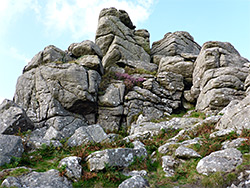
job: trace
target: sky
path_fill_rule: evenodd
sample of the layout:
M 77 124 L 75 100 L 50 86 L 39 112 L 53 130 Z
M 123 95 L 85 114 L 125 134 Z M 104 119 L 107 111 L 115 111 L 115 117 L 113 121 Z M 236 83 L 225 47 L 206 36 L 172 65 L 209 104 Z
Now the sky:
M 250 60 L 250 0 L 90 0 L 1 0 L 0 14 L 0 103 L 5 98 L 12 100 L 14 95 L 17 79 L 22 73 L 23 68 L 32 58 L 37 53 L 49 45 L 54 45 L 65 51 L 71 43 L 86 40 L 94 40 L 98 22 L 99 11 L 103 8 L 115 7 L 127 11 L 132 21 L 137 29 L 146 29 L 149 31 L 151 44 L 155 41 L 162 39 L 165 33 L 177 31 L 187 31 L 193 36 L 195 41 L 201 46 L 208 41 L 215 41 L 230 42 L 239 52 L 244 57 Z

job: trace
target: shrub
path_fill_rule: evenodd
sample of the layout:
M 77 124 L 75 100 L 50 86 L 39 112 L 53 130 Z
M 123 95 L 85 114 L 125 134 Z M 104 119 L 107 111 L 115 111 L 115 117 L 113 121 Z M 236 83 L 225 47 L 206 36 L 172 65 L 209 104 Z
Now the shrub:
M 146 80 L 145 79 L 140 77 L 138 78 L 136 78 L 132 76 L 127 73 L 121 73 L 117 72 L 115 75 L 117 79 L 122 80 L 124 80 L 124 83 L 126 87 L 127 91 L 131 90 L 135 85 L 140 86 L 141 86 L 142 82 Z

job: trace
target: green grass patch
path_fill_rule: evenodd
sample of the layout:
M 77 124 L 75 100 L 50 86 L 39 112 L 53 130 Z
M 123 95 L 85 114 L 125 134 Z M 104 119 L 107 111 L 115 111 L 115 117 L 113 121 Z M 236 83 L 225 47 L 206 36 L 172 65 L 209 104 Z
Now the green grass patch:
M 137 68 L 133 68 L 126 66 L 125 68 L 125 72 L 131 75 L 136 74 L 145 74 L 156 75 L 157 72 L 156 71 L 150 72 L 152 71 L 148 71 L 144 69 Z

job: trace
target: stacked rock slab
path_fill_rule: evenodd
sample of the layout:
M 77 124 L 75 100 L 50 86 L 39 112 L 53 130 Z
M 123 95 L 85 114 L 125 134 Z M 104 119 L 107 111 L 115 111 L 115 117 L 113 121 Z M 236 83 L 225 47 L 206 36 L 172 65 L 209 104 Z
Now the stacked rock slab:
M 130 19 L 128 14 L 125 11 L 114 8 L 107 8 L 109 9 L 104 9 L 100 12 L 96 34 L 96 44 L 99 45 L 103 54 L 102 62 L 107 75 L 110 72 L 117 72 L 124 73 L 125 66 L 135 69 L 139 69 L 153 72 L 157 69 L 157 65 L 150 63 L 150 52 L 149 35 L 148 31 L 142 29 L 140 30 L 135 30 L 135 27 Z M 124 121 L 124 106 L 125 86 L 122 81 L 115 80 L 111 80 L 103 94 L 99 96 L 98 121 L 97 121 L 104 129 L 113 131 L 119 129 Z
M 95 123 L 95 116 L 97 109 L 97 99 L 98 87 L 101 80 L 101 74 L 103 70 L 100 57 L 102 57 L 101 51 L 97 45 L 90 41 L 84 41 L 80 43 L 75 43 L 70 46 L 68 52 L 63 51 L 53 46 L 48 46 L 42 51 L 38 53 L 24 69 L 23 73 L 18 79 L 16 86 L 16 90 L 14 98 L 14 102 L 25 110 L 29 118 L 34 122 L 36 130 L 41 129 L 39 137 L 48 140 L 55 139 L 59 140 L 63 138 L 70 137 L 75 131 L 79 127 L 87 125 L 87 123 Z
M 220 121 L 217 125 L 217 129 L 222 130 L 231 128 L 237 130 L 237 132 L 241 132 L 244 129 L 250 129 L 250 83 L 250 74 L 249 74 L 245 81 L 246 96 L 243 100 L 239 101 L 235 101 L 235 103 L 234 105 L 230 105 L 231 103 L 225 108 L 228 108 L 225 113 L 220 120 Z M 232 103 L 234 102 L 233 100 Z
M 248 74 L 249 69 L 246 65 L 248 64 L 248 60 L 240 56 L 240 55 L 230 43 L 218 42 L 214 42 L 210 41 L 205 43 L 202 47 L 200 54 L 196 60 L 193 75 L 193 84 L 191 92 L 194 98 L 197 98 L 197 102 L 196 109 L 200 111 L 211 112 L 215 113 L 219 111 L 227 105 L 231 101 L 235 99 L 240 99 L 244 98 L 244 82 Z
M 149 33 L 145 30 L 135 30 L 134 31 L 135 27 L 130 19 L 128 14 L 122 10 L 118 10 L 115 8 L 109 8 L 107 9 L 103 9 L 100 13 L 98 23 L 98 27 L 96 33 L 96 44 L 101 48 L 103 55 L 103 63 L 105 70 L 109 69 L 111 67 L 116 65 L 120 66 L 124 66 L 128 65 L 135 68 L 141 68 L 146 69 L 150 71 L 156 67 L 150 64 L 149 45 Z
M 195 42 L 193 38 L 189 33 L 181 31 L 177 31 L 177 32 L 165 34 L 164 38 L 158 41 L 153 43 L 151 51 L 151 56 L 153 62 L 159 65 L 157 75 L 157 81 L 166 89 L 171 93 L 171 96 L 179 96 L 172 99 L 175 100 L 180 101 L 182 94 L 184 90 L 190 90 L 192 83 L 192 75 L 194 67 L 194 62 L 198 55 L 201 47 Z

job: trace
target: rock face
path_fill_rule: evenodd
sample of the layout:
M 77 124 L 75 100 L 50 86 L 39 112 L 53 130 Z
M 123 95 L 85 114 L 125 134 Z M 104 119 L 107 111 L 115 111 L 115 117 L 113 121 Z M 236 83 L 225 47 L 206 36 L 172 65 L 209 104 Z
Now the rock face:
M 211 173 L 219 171 L 224 172 L 230 172 L 236 168 L 236 167 L 242 163 L 242 156 L 241 152 L 234 148 L 230 148 L 223 150 L 214 152 L 204 158 L 200 160 L 196 168 L 199 174 L 200 173 L 206 175 L 210 174 Z
M 0 105 L 0 134 L 14 134 L 19 132 L 17 131 L 23 132 L 28 130 L 32 130 L 34 129 L 34 125 L 31 121 L 27 116 L 25 111 L 20 107 L 17 105 L 12 101 L 5 99 Z
M 111 66 L 121 66 L 123 67 L 127 65 L 131 66 L 135 68 L 142 68 L 147 70 L 152 71 L 156 69 L 155 65 L 150 63 L 150 56 L 147 52 L 149 51 L 149 33 L 145 30 L 134 30 L 135 27 L 126 12 L 122 10 L 118 10 L 114 8 L 107 8 L 109 9 L 104 9 L 100 12 L 96 34 L 96 44 L 100 47 L 103 54 L 103 65 L 106 70 Z
M 52 45 L 46 47 L 36 55 L 32 59 L 24 68 L 23 73 L 18 79 L 13 101 L 5 100 L 0 105 L 0 166 L 11 162 L 13 157 L 23 157 L 19 165 L 31 159 L 32 163 L 26 163 L 30 168 L 37 153 L 39 159 L 44 156 L 44 162 L 55 162 L 45 155 L 60 157 L 60 161 L 57 167 L 61 171 L 51 170 L 44 172 L 35 172 L 28 168 L 14 168 L 0 172 L 0 183 L 4 177 L 8 177 L 1 184 L 5 187 L 66 187 L 76 186 L 91 182 L 94 187 L 106 186 L 106 181 L 102 182 L 103 178 L 116 183 L 122 178 L 121 173 L 131 177 L 120 184 L 119 188 L 144 187 L 151 187 L 145 178 L 148 171 L 158 176 L 156 181 L 149 181 L 161 186 L 166 182 L 178 186 L 179 182 L 171 182 L 179 177 L 187 178 L 198 160 L 193 158 L 200 158 L 206 151 L 198 151 L 200 146 L 209 149 L 212 153 L 201 159 L 196 168 L 198 173 L 206 175 L 216 172 L 225 172 L 222 177 L 232 178 L 230 171 L 237 173 L 239 182 L 234 182 L 240 187 L 249 186 L 250 171 L 246 169 L 241 152 L 248 150 L 249 140 L 244 134 L 238 135 L 233 131 L 239 133 L 244 129 L 244 133 L 250 130 L 250 62 L 239 54 L 230 43 L 211 41 L 203 44 L 202 49 L 188 32 L 180 31 L 165 34 L 164 38 L 153 43 L 150 50 L 149 33 L 146 29 L 136 30 L 126 11 L 109 8 L 101 11 L 99 16 L 95 42 L 87 40 L 72 44 L 64 51 Z M 171 113 L 183 112 L 183 108 L 190 110 L 182 117 L 171 116 Z M 223 140 L 221 151 L 217 151 L 218 140 Z M 234 168 L 241 164 L 244 165 L 244 172 Z M 167 177 L 175 176 L 163 181 L 162 172 Z M 10 175 L 19 173 L 23 175 L 13 177 Z M 162 169 L 155 168 L 162 162 Z M 86 164 L 91 172 L 85 171 Z M 198 178 L 196 184 L 204 181 Z M 69 156 L 73 153 L 81 157 Z M 244 160 L 250 158 L 245 153 Z M 21 138 L 14 135 L 20 132 Z M 200 115 L 208 117 L 202 120 Z M 153 176 L 149 175 L 147 179 L 151 180 Z M 180 185 L 186 187 L 192 187 L 192 185 Z M 111 166 L 114 172 L 108 171 Z M 160 160 L 157 150 L 162 157 Z M 144 170 L 137 171 L 137 167 Z M 213 144 L 208 146 L 211 140 Z M 59 161 L 55 160 L 56 166 Z
M 6 163 L 10 163 L 12 157 L 22 157 L 22 152 L 23 154 L 24 148 L 22 143 L 22 139 L 20 137 L 11 135 L 4 135 L 0 134 L 0 166 L 4 165 Z
M 12 177 L 12 176 L 5 179 L 1 185 L 1 186 L 12 187 L 16 187 L 20 188 L 24 187 L 43 188 L 41 187 L 52 188 L 71 188 L 73 184 L 64 177 L 59 176 L 59 171 L 53 169 L 46 172 L 32 172 L 26 175 L 19 177 Z
M 248 61 L 240 56 L 240 55 L 234 48 L 230 43 L 216 42 L 206 42 L 202 47 L 200 54 L 196 60 L 193 75 L 193 85 L 191 91 L 192 95 L 197 98 L 197 102 L 196 109 L 200 111 L 211 111 L 218 112 L 228 104 L 231 100 L 244 98 L 244 82 L 249 72 L 249 68 L 245 66 Z
M 218 123 L 216 128 L 222 130 L 231 128 L 236 130 L 241 133 L 242 129 L 250 129 L 250 95 L 249 95 L 246 97 L 241 101 L 237 104 L 233 106 L 224 114 L 220 120 L 220 122 Z
M 84 64 L 78 63 L 71 58 L 68 53 L 64 52 L 53 46 L 48 46 L 43 51 L 38 53 L 24 69 L 24 73 L 19 77 L 14 98 L 15 103 L 20 106 L 26 111 L 27 115 L 35 124 L 35 128 L 47 127 L 48 129 L 40 137 L 47 140 L 56 139 L 59 140 L 71 136 L 77 128 L 87 125 L 86 119 L 90 122 L 95 122 L 95 116 L 97 109 L 97 98 L 98 86 L 101 80 L 100 74 L 101 70 L 92 70 Z M 84 48 L 88 48 L 81 43 L 79 45 L 75 44 L 69 48 L 76 57 L 90 52 Z M 99 47 L 91 43 L 89 48 L 96 52 L 97 56 L 101 54 Z M 102 67 L 100 59 L 99 61 L 99 67 Z M 79 47 L 78 51 L 75 49 Z
M 123 107 L 125 91 L 125 86 L 123 82 L 121 81 L 115 81 L 109 85 L 104 94 L 99 96 L 99 105 L 98 112 L 99 116 L 97 122 L 102 125 L 102 127 L 106 130 L 112 130 L 110 131 L 118 130 L 120 127 L 120 123 L 122 119 L 122 117 L 124 113 L 124 107 Z
M 78 58 L 82 56 L 89 55 L 96 55 L 101 59 L 103 56 L 100 48 L 96 45 L 95 44 L 95 43 L 89 40 L 85 40 L 80 43 L 75 43 L 71 44 L 68 48 L 68 50 L 73 56 Z
M 148 31 L 141 29 L 135 31 L 135 27 L 126 12 L 122 10 L 118 10 L 114 8 L 108 8 L 101 11 L 99 16 L 97 32 L 96 33 L 96 44 L 100 46 L 103 56 L 102 63 L 107 74 L 110 72 L 118 72 L 123 73 L 125 72 L 124 68 L 129 67 L 133 69 L 138 69 L 151 72 L 156 71 L 157 65 L 150 62 L 150 52 L 149 35 Z M 130 113 L 123 108 L 128 104 L 124 100 L 125 92 L 125 81 L 122 82 L 112 81 L 106 89 L 104 94 L 99 97 L 98 122 L 105 128 L 103 129 L 113 131 L 121 128 L 121 126 L 129 126 L 131 123 L 131 118 L 137 113 L 132 108 L 133 113 Z M 127 79 L 128 84 L 133 82 L 132 78 Z M 124 102 L 126 103 L 123 107 Z
M 194 63 L 200 51 L 200 46 L 195 42 L 193 38 L 190 34 L 186 32 L 182 32 L 178 31 L 179 32 L 169 33 L 165 34 L 164 38 L 158 41 L 153 43 L 152 47 L 151 52 L 152 61 L 159 65 L 157 75 L 157 81 L 169 91 L 170 95 L 175 96 L 173 99 L 179 103 L 177 106 L 178 108 L 180 106 L 182 93 L 187 91 L 191 89 L 192 83 L 192 74 L 194 67 Z M 184 108 L 187 106 L 183 104 Z

